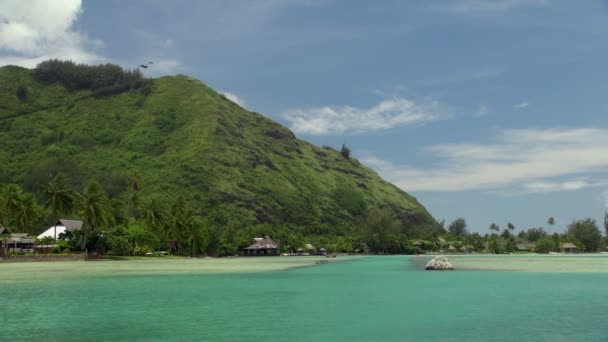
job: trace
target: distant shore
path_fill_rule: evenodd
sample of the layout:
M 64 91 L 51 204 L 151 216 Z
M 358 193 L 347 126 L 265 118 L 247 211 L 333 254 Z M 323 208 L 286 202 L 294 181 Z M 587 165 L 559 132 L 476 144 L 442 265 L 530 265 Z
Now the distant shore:
M 23 262 L 0 262 L 0 282 L 56 280 L 129 275 L 211 274 L 228 273 L 251 273 L 277 271 L 316 265 L 316 260 L 327 260 L 331 263 L 355 260 L 362 258 L 355 256 L 340 256 L 336 258 L 328 258 L 317 256 L 284 256 L 280 257 L 249 257 L 227 258 L 147 257 L 128 257 L 118 260 L 88 261 Z

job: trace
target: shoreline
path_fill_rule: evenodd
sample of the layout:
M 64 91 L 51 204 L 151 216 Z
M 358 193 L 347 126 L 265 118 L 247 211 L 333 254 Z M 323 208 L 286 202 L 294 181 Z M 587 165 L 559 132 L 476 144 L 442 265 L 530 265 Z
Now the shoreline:
M 125 260 L 112 260 L 92 261 L 78 260 L 43 262 L 0 262 L 0 283 L 26 281 L 39 281 L 106 277 L 161 275 L 179 275 L 183 274 L 202 275 L 225 274 L 242 274 L 281 271 L 304 267 L 317 266 L 316 260 L 329 260 L 325 257 L 309 256 L 294 256 L 280 257 L 251 257 L 229 258 L 203 258 L 169 257 L 152 258 L 148 257 L 129 257 Z M 363 258 L 356 256 L 345 256 L 336 258 L 331 258 L 330 263 L 358 260 Z

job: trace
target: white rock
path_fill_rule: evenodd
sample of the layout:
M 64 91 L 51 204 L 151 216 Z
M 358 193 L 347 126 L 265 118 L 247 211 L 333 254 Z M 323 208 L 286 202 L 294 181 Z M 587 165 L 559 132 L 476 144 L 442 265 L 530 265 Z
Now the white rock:
M 454 268 L 453 266 L 446 257 L 442 256 L 437 256 L 433 259 L 432 259 L 426 264 L 425 269 L 428 270 L 453 270 Z

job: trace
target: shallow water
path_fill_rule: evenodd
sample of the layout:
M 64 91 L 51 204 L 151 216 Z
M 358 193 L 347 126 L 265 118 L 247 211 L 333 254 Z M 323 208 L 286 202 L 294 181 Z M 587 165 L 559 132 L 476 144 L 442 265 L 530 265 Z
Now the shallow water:
M 0 340 L 13 341 L 39 339 L 50 341 L 102 340 L 123 341 L 180 341 L 197 340 L 220 341 L 477 341 L 564 341 L 568 340 L 605 341 L 608 334 L 605 318 L 608 311 L 608 273 L 511 272 L 497 271 L 426 272 L 418 269 L 414 257 L 370 257 L 350 262 L 262 273 L 142 275 L 126 274 L 62 278 L 56 277 L 0 283 Z

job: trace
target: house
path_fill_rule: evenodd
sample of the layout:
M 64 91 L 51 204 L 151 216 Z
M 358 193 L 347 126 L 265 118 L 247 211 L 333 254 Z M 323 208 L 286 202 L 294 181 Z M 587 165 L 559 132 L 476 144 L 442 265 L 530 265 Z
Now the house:
M 317 250 L 315 246 L 309 243 L 308 242 L 305 246 L 307 253 L 311 254 L 316 254 Z
M 318 254 L 321 255 L 327 255 L 327 250 L 325 248 L 321 248 L 318 250 Z
M 274 255 L 278 255 L 278 244 L 272 240 L 268 235 L 263 238 L 253 238 L 253 244 L 243 249 L 243 255 L 248 256 L 261 256 Z
M 534 250 L 535 246 L 536 246 L 535 243 L 529 241 L 524 239 L 518 239 L 516 242 L 516 246 L 517 250 L 524 251 L 530 251 Z
M 575 253 L 577 248 L 575 244 L 571 243 L 562 243 L 561 245 L 561 249 L 563 253 Z
M 50 227 L 45 231 L 39 235 L 38 234 L 38 239 L 42 239 L 46 237 L 51 237 L 56 240 L 61 234 L 65 234 L 67 232 L 71 232 L 82 229 L 83 222 L 81 221 L 75 220 L 59 219 L 56 224 Z
M 12 233 L 6 241 L 7 243 L 7 249 L 11 252 L 24 252 L 33 253 L 35 248 L 35 238 L 26 233 Z
M 0 256 L 5 256 L 6 252 L 5 247 L 6 249 L 5 243 L 8 239 L 8 233 L 9 235 L 8 229 L 2 226 L 0 226 Z

